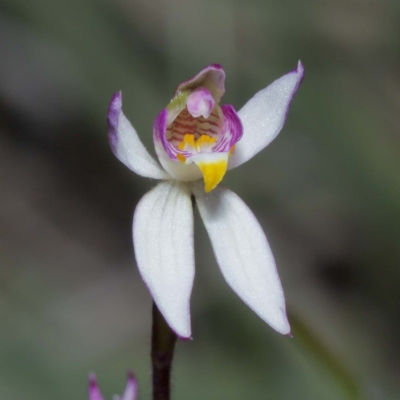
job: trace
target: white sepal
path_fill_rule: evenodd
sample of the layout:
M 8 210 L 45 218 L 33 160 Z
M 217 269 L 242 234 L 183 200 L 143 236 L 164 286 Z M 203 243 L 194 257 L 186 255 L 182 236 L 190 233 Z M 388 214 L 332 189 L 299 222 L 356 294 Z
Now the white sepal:
M 230 158 L 228 169 L 234 168 L 244 163 L 266 147 L 279 133 L 283 126 L 293 98 L 304 76 L 304 68 L 299 60 L 297 68 L 278 79 L 264 89 L 255 94 L 241 109 L 238 113 L 243 126 L 243 137 L 236 145 L 235 153 Z
M 149 153 L 141 141 L 136 131 L 124 114 L 122 110 L 122 95 L 119 91 L 113 97 L 108 110 L 108 128 L 109 140 L 112 151 L 118 159 L 130 169 L 139 175 L 150 178 L 159 179 L 170 179 L 169 175 L 157 162 Z
M 251 211 L 237 195 L 228 189 L 219 186 L 211 192 L 206 194 L 201 185 L 197 184 L 193 188 L 199 210 L 210 238 L 217 262 L 226 281 L 245 303 L 273 328 L 283 334 L 290 334 L 290 328 L 286 314 L 284 294 L 270 247 L 261 226 Z
M 190 309 L 190 299 L 194 277 L 193 213 L 190 191 L 186 185 L 175 181 L 168 181 L 161 183 L 145 195 L 140 201 L 136 208 L 133 223 L 133 239 L 137 264 L 141 275 L 149 289 L 154 300 L 167 322 L 177 335 L 183 338 L 191 338 Z

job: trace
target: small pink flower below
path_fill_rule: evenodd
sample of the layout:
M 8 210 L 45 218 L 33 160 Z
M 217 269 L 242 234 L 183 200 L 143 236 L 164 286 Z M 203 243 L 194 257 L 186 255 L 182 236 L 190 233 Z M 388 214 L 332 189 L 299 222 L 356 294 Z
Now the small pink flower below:
M 128 379 L 125 391 L 122 397 L 115 395 L 112 400 L 138 400 L 138 387 L 137 382 L 133 373 L 129 371 L 128 375 Z M 98 385 L 96 377 L 94 373 L 89 374 L 89 400 L 104 400 Z

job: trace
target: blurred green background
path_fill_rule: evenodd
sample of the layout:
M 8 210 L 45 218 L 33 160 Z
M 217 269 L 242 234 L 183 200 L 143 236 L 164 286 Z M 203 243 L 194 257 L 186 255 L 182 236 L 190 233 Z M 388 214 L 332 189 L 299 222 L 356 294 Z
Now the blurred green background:
M 225 284 L 218 269 L 200 218 L 196 217 L 196 281 L 192 298 L 193 342 L 178 342 L 173 378 L 174 400 L 400 399 L 400 242 L 400 3 L 396 0 L 247 0 L 168 0 L 1 0 L 0 11 L 0 400 L 86 399 L 87 373 L 95 370 L 106 398 L 124 389 L 126 369 L 133 369 L 140 380 L 141 400 L 150 398 L 149 344 L 151 299 L 136 270 L 131 243 L 131 221 L 134 207 L 142 195 L 156 182 L 134 175 L 112 155 L 106 138 L 106 108 L 113 92 L 123 89 L 125 112 L 152 153 L 152 125 L 154 117 L 167 104 L 176 85 L 210 63 L 222 63 L 227 74 L 225 102 L 239 109 L 254 93 L 296 66 L 298 58 L 305 64 L 306 78 L 294 101 L 288 121 L 278 138 L 263 152 L 242 167 L 228 173 L 225 181 L 252 209 L 265 229 L 275 255 L 286 295 L 294 339 L 278 335 L 246 307 Z

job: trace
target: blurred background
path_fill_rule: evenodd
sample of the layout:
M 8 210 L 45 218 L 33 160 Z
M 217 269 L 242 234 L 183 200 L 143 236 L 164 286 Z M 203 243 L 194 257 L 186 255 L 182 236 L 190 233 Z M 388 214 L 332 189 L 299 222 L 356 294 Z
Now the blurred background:
M 276 140 L 249 163 L 228 173 L 225 182 L 251 207 L 266 231 L 278 265 L 286 295 L 294 339 L 278 335 L 247 308 L 225 284 L 217 266 L 200 218 L 196 216 L 196 279 L 192 298 L 193 342 L 178 342 L 173 378 L 174 400 L 400 399 L 400 178 L 400 3 L 395 0 L 246 0 L 176 0 L 162 1 L 128 0 L 1 0 L 0 11 L 0 398 L 6 400 L 86 399 L 87 373 L 95 370 L 106 399 L 124 390 L 126 369 L 133 369 L 139 378 L 141 399 L 150 399 L 150 322 L 151 299 L 136 270 L 131 240 L 131 222 L 135 204 L 157 182 L 134 175 L 112 155 L 107 143 L 106 110 L 113 92 L 123 89 L 125 112 L 152 153 L 152 120 L 168 102 L 176 85 L 211 63 L 222 63 L 227 75 L 225 101 L 239 109 L 254 93 L 296 66 L 299 58 L 305 65 L 306 77 L 292 105 L 289 120 Z

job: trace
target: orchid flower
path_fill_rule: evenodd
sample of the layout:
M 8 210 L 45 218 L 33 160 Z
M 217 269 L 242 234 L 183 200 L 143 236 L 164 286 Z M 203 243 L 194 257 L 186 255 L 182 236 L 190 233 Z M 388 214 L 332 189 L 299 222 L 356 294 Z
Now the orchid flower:
M 128 372 L 128 380 L 125 391 L 122 397 L 115 395 L 112 400 L 138 400 L 138 389 L 136 380 L 132 372 Z M 103 397 L 97 383 L 97 380 L 95 374 L 90 374 L 89 379 L 89 400 L 103 400 Z
M 191 197 L 194 197 L 212 244 L 217 262 L 226 281 L 244 302 L 275 330 L 283 334 L 290 334 L 290 327 L 286 314 L 284 294 L 270 247 L 261 227 L 254 215 L 241 199 L 229 189 L 218 186 L 226 172 L 246 162 L 267 146 L 279 133 L 286 119 L 291 102 L 304 76 L 304 68 L 299 60 L 297 68 L 278 79 L 250 99 L 237 114 L 232 105 L 218 105 L 225 91 L 225 73 L 220 65 L 214 64 L 205 68 L 192 78 L 178 86 L 170 103 L 156 117 L 153 128 L 153 139 L 160 166 L 144 147 L 135 130 L 122 111 L 122 96 L 120 91 L 112 97 L 108 112 L 109 141 L 115 156 L 130 169 L 142 176 L 162 181 L 142 198 L 136 208 L 133 221 L 133 239 L 137 264 L 141 275 L 160 311 L 171 328 L 182 338 L 191 338 L 190 299 L 194 277 L 193 212 Z

